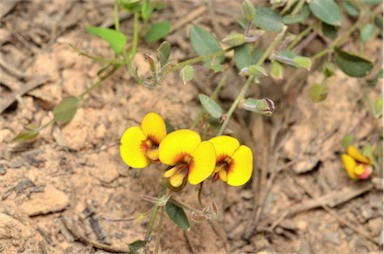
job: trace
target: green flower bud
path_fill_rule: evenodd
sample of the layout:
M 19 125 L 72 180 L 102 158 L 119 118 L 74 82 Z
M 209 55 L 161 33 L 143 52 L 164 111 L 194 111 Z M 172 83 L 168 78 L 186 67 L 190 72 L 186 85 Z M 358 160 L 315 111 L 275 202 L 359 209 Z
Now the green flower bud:
M 229 46 L 239 46 L 245 43 L 247 40 L 246 36 L 243 35 L 243 34 L 235 33 L 237 34 L 233 34 L 229 35 L 222 40 L 223 43 Z
M 268 116 L 271 116 L 275 108 L 274 102 L 270 99 L 268 98 L 260 99 L 248 98 L 240 103 L 240 107 L 246 110 L 261 114 Z
M 252 22 L 255 17 L 255 10 L 253 4 L 249 1 L 251 0 L 244 0 L 242 4 L 242 7 L 243 15 L 248 22 Z

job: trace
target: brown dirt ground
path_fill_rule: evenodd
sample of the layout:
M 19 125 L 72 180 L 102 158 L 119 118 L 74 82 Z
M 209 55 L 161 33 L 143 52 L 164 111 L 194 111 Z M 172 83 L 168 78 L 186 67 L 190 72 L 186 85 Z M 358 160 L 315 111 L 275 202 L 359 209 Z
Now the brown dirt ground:
M 26 126 L 43 124 L 50 121 L 54 105 L 67 95 L 78 95 L 95 80 L 95 75 L 101 65 L 75 53 L 69 45 L 74 45 L 91 54 L 107 57 L 113 56 L 105 43 L 87 34 L 83 28 L 87 25 L 109 24 L 114 10 L 110 1 L 10 1 L 0 2 L 1 25 L 0 29 L 1 63 L 0 105 L 29 85 L 40 84 L 22 96 L 16 96 L 16 101 L 0 117 L 0 253 L 109 253 L 113 250 L 126 249 L 126 244 L 144 237 L 148 219 L 132 222 L 114 222 L 98 221 L 100 217 L 129 218 L 150 208 L 151 204 L 141 199 L 142 195 L 156 196 L 161 184 L 160 169 L 155 165 L 143 170 L 129 170 L 119 157 L 118 141 L 125 128 L 138 124 L 146 113 L 155 110 L 177 128 L 188 128 L 201 110 L 197 97 L 199 92 L 210 93 L 221 77 L 201 69 L 193 82 L 184 86 L 177 74 L 169 75 L 162 85 L 152 89 L 139 86 L 126 70 L 122 70 L 84 100 L 74 119 L 65 126 L 49 126 L 35 141 L 20 145 L 10 144 L 11 139 Z M 309 85 L 322 80 L 321 72 L 314 71 L 302 77 L 291 88 L 283 81 L 263 80 L 261 86 L 253 86 L 249 94 L 258 97 L 269 97 L 276 102 L 276 111 L 271 118 L 238 111 L 229 126 L 233 135 L 253 149 L 255 158 L 253 179 L 245 186 L 239 188 L 229 187 L 219 182 L 205 184 L 203 200 L 206 204 L 214 200 L 220 211 L 216 220 L 202 223 L 191 222 L 191 229 L 184 233 L 166 217 L 162 229 L 161 252 L 168 253 L 377 253 L 382 251 L 382 172 L 375 172 L 373 180 L 358 182 L 347 179 L 339 158 L 343 151 L 340 142 L 345 133 L 353 132 L 357 146 L 375 142 L 381 134 L 382 123 L 368 114 L 365 106 L 358 102 L 362 97 L 361 89 L 367 83 L 348 77 L 340 72 L 329 80 L 329 93 L 325 102 L 315 104 L 308 97 Z M 187 29 L 183 22 L 191 11 L 206 6 L 203 13 L 192 21 L 210 27 L 219 38 L 238 30 L 236 18 L 240 16 L 239 1 L 188 1 L 168 1 L 166 9 L 154 15 L 153 20 L 166 19 L 182 25 L 166 38 L 173 44 L 172 59 L 181 60 L 195 55 L 188 45 Z M 221 104 L 227 108 L 244 81 L 234 71 L 229 73 L 224 89 L 220 94 Z M 144 73 L 148 68 L 144 60 L 144 53 L 154 52 L 159 44 L 141 44 L 136 60 L 139 71 Z M 197 208 L 197 187 L 189 186 L 176 197 Z M 367 53 L 376 61 L 382 51 L 381 42 L 378 38 L 367 47 Z M 368 97 L 374 98 L 380 93 L 380 87 L 369 89 Z M 131 17 L 122 23 L 124 31 L 131 31 Z M 152 239 L 149 249 L 153 251 L 154 243 Z M 318 47 L 319 41 L 314 41 L 313 47 Z

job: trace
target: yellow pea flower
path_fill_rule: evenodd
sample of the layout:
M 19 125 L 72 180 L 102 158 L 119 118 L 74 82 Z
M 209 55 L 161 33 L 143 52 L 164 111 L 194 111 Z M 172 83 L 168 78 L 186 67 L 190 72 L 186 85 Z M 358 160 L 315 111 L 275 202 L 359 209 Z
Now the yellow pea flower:
M 342 154 L 341 157 L 342 162 L 345 169 L 349 177 L 353 179 L 367 179 L 371 174 L 373 169 L 372 168 L 373 163 L 372 162 L 369 158 L 363 155 L 352 145 L 347 148 L 347 154 Z
M 162 163 L 171 166 L 171 168 L 164 172 L 163 176 L 167 179 L 169 184 L 176 190 L 178 190 L 186 184 L 187 178 L 189 183 L 195 185 L 200 183 L 209 177 L 212 173 L 215 166 L 215 161 L 216 155 L 214 147 L 210 142 L 206 141 L 201 142 L 199 134 L 194 131 L 186 129 L 180 129 L 182 130 L 177 130 L 167 135 L 161 143 L 159 147 L 159 158 Z
M 161 142 L 166 136 L 166 126 L 164 121 L 161 116 L 155 113 L 151 112 L 146 115 L 143 119 L 140 127 L 136 127 L 138 126 L 128 128 L 123 134 L 120 143 L 120 153 L 121 157 L 125 163 L 129 166 L 133 168 L 143 168 L 147 166 L 154 161 L 158 161 L 159 157 L 159 153 L 158 148 Z
M 240 145 L 237 139 L 229 136 L 219 136 L 213 138 L 209 140 L 214 146 L 216 151 L 216 164 L 215 168 L 213 172 L 213 180 L 216 181 L 220 178 L 223 181 L 232 186 L 240 186 L 248 182 L 251 177 L 253 168 L 253 156 L 252 152 L 250 148 L 244 145 Z

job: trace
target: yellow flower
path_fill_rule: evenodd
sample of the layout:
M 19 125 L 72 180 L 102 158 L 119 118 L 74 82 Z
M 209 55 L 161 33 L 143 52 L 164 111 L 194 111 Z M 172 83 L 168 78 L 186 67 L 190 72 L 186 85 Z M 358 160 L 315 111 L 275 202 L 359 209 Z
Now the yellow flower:
M 166 126 L 164 120 L 158 114 L 151 112 L 146 115 L 143 119 L 140 127 L 131 127 L 126 130 L 123 134 L 120 144 L 120 153 L 121 157 L 125 163 L 129 166 L 133 168 L 143 168 L 147 166 L 154 161 L 158 161 L 159 157 L 159 153 L 158 148 L 161 141 L 165 138 L 166 134 Z
M 213 174 L 214 174 L 213 178 L 214 182 L 220 178 L 223 181 L 232 186 L 239 186 L 245 184 L 251 178 L 253 166 L 253 157 L 252 152 L 250 148 L 244 145 L 240 145 L 237 139 L 229 136 L 219 136 L 213 138 L 209 140 L 214 146 L 216 151 L 216 165 Z
M 347 150 L 347 154 L 342 154 L 341 158 L 345 169 L 350 178 L 355 179 L 366 179 L 371 175 L 372 171 L 372 166 L 373 164 L 371 160 L 367 157 L 363 155 L 352 145 L 350 146 L 349 146 Z
M 210 142 L 206 141 L 201 142 L 199 134 L 191 130 L 184 129 L 180 130 L 177 130 L 167 135 L 161 143 L 159 147 L 159 158 L 162 163 L 173 167 L 164 172 L 164 177 L 168 180 L 170 185 L 176 189 L 180 187 L 181 189 L 186 183 L 186 179 L 191 184 L 195 185 L 200 183 L 210 176 L 215 166 L 215 151 L 213 146 Z

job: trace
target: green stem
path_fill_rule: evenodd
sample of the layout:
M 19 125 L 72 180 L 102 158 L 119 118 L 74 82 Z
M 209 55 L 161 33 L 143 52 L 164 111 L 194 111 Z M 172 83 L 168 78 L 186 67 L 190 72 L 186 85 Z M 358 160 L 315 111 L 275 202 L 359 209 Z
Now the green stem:
M 89 58 L 97 62 L 103 63 L 107 63 L 117 65 L 123 65 L 127 63 L 125 61 L 121 61 L 116 59 L 111 59 L 103 58 L 95 56 L 90 55 L 85 53 L 78 48 L 72 45 L 70 45 L 74 51 L 79 53 L 79 54 Z
M 164 206 L 160 207 L 160 220 L 158 225 L 158 229 L 159 229 L 157 234 L 156 235 L 155 252 L 153 253 L 159 253 L 160 243 L 162 231 L 162 227 L 164 214 L 164 207 L 162 207 Z
M 228 124 L 231 117 L 234 111 L 243 97 L 245 96 L 245 94 L 249 87 L 252 83 L 255 77 L 251 76 L 250 76 L 246 82 L 238 95 L 228 111 L 227 114 L 226 118 L 222 125 L 217 134 L 217 136 L 222 135 L 225 129 Z M 283 36 L 284 35 L 287 28 L 285 25 L 282 30 L 275 38 L 256 64 L 256 65 L 260 66 L 268 57 L 272 52 L 280 41 L 282 40 Z
M 217 134 L 217 136 L 218 136 L 222 135 L 225 129 L 228 124 L 231 117 L 238 104 L 240 101 L 244 96 L 247 90 L 252 83 L 254 79 L 254 77 L 252 76 L 250 76 L 238 95 L 237 97 L 231 106 L 227 113 L 227 118 L 226 118 Z
M 302 8 L 305 2 L 305 0 L 301 0 L 295 7 L 295 8 L 290 15 L 295 16 Z
M 126 64 L 130 64 L 136 53 L 138 44 L 138 28 L 139 14 L 137 11 L 134 16 L 134 24 L 133 41 L 132 46 L 130 50 L 128 58 L 128 63 Z
M 309 26 L 299 34 L 295 36 L 294 40 L 293 40 L 287 48 L 289 50 L 290 50 L 296 46 L 302 39 L 304 37 L 313 29 L 314 25 L 315 24 L 312 24 Z
M 349 38 L 350 34 L 354 32 L 358 27 L 359 27 L 360 23 L 358 19 L 342 36 L 339 37 L 335 40 L 324 50 L 311 57 L 312 60 L 315 60 L 320 58 L 326 54 L 334 50 L 334 47 L 342 43 L 344 40 Z
M 147 232 L 145 237 L 145 241 L 149 241 L 151 234 L 152 234 L 155 222 L 159 205 L 160 204 L 156 203 L 153 208 L 149 222 L 147 229 Z M 166 186 L 164 185 L 163 184 L 162 188 L 159 193 L 158 196 L 159 200 L 164 195 L 166 190 Z
M 115 29 L 116 31 L 120 31 L 119 17 L 118 10 L 118 0 L 115 0 L 114 7 L 114 17 Z
M 121 66 L 122 65 L 113 65 L 112 69 L 107 74 L 102 77 L 96 82 L 94 83 L 78 96 L 81 99 L 83 99 L 83 97 L 92 91 L 96 88 L 100 86 L 103 82 L 115 73 Z

